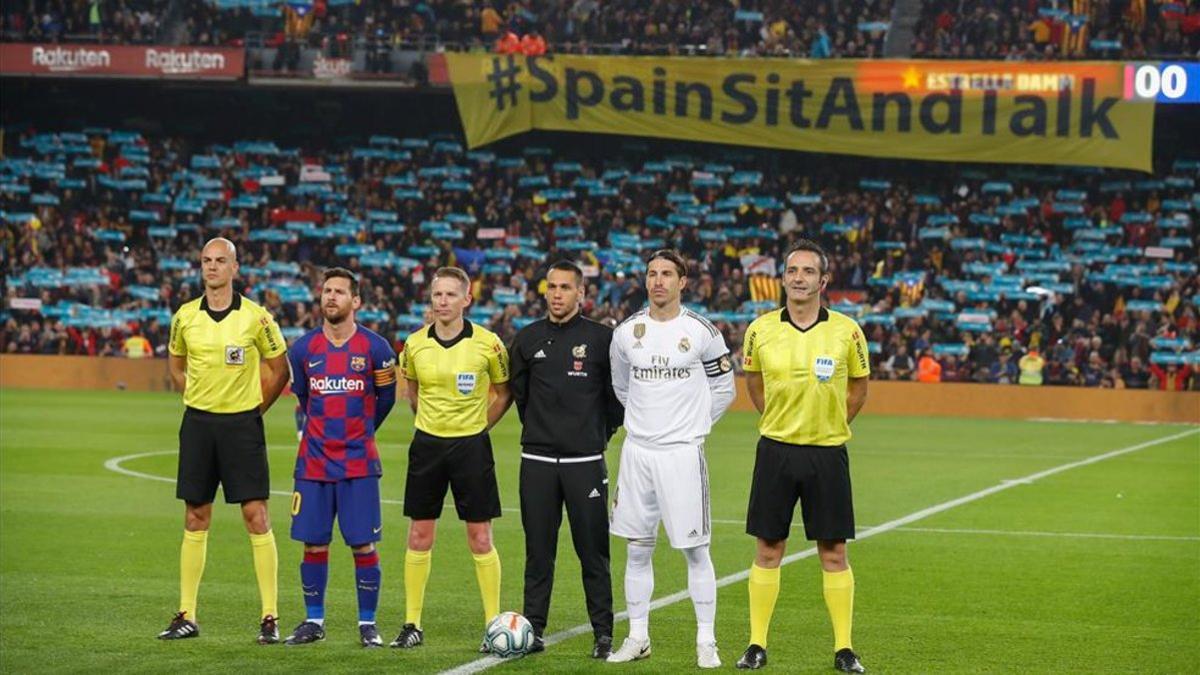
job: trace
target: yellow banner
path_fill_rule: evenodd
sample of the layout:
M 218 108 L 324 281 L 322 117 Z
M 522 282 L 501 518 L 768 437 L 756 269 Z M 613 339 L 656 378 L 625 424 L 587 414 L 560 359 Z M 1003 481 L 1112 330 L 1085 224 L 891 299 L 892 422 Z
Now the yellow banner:
M 533 129 L 637 135 L 827 153 L 929 160 L 1099 166 L 1151 171 L 1154 103 L 1124 100 L 1121 64 L 1113 62 L 1032 63 L 979 61 L 811 60 L 568 56 L 525 57 L 484 54 L 446 54 L 447 65 L 468 143 L 473 148 Z

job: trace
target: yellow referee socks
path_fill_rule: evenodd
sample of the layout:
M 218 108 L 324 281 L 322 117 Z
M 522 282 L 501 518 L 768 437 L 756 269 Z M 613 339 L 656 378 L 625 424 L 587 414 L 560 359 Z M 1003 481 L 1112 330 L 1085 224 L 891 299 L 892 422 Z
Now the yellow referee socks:
M 835 652 L 842 649 L 852 648 L 851 639 L 854 595 L 854 577 L 851 568 L 838 572 L 823 571 L 823 585 L 824 597 L 834 630 Z
M 179 611 L 186 613 L 186 619 L 196 622 L 196 611 L 198 592 L 205 565 L 208 531 L 189 531 L 185 530 L 181 547 L 180 562 L 180 576 L 181 586 Z
M 752 564 L 749 575 L 750 639 L 750 643 L 766 648 L 769 628 L 781 585 L 781 568 L 762 568 L 756 564 Z
M 419 628 L 421 624 L 424 597 L 426 586 L 431 570 L 431 550 L 425 551 L 419 551 L 407 549 L 405 557 L 405 570 L 404 574 L 406 613 L 405 623 L 411 623 Z
M 497 551 L 494 546 L 487 554 L 473 554 L 477 578 L 483 605 L 485 625 L 500 613 L 501 564 Z
M 278 618 L 278 610 L 277 606 L 278 594 L 277 580 L 278 562 L 276 543 L 273 532 L 269 531 L 263 534 L 250 534 L 254 565 L 262 606 L 262 617 L 271 616 Z

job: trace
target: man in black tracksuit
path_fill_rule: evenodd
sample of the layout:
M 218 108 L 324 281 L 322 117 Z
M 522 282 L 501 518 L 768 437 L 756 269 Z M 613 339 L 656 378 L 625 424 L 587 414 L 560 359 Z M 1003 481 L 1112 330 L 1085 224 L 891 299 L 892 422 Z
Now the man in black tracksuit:
M 564 261 L 553 264 L 547 275 L 546 299 L 549 315 L 520 330 L 510 348 L 511 376 L 509 384 L 523 425 L 520 482 L 521 513 L 526 543 L 524 612 L 538 635 L 533 651 L 545 649 L 542 637 L 547 621 L 562 510 L 565 501 L 574 546 L 581 563 L 586 602 L 594 634 L 593 658 L 607 658 L 611 650 L 613 619 L 608 530 L 608 478 L 603 452 L 610 437 L 622 423 L 624 411 L 612 390 L 609 363 L 610 328 L 580 316 L 579 309 L 584 290 L 582 271 L 574 263 Z

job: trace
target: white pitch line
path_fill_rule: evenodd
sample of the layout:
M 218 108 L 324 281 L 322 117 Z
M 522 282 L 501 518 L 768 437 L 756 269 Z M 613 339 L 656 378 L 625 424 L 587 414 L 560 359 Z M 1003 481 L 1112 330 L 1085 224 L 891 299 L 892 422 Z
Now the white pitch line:
M 105 468 L 116 473 L 138 478 L 171 483 L 175 483 L 177 479 L 132 470 L 121 466 L 124 462 L 147 457 L 171 455 L 177 454 L 176 450 L 168 450 L 134 454 L 111 458 L 104 463 Z M 291 497 L 293 493 L 289 491 L 273 490 L 269 494 L 286 497 Z M 403 500 L 381 499 L 382 504 L 403 505 Z M 520 512 L 517 508 L 505 507 L 501 511 L 513 513 Z M 453 507 L 452 502 L 445 505 Z
M 131 470 L 123 467 L 122 464 L 127 461 L 148 457 L 172 454 L 176 454 L 176 451 L 156 451 L 152 452 L 134 454 L 111 458 L 105 461 L 104 467 L 108 470 L 121 474 L 133 477 L 164 482 L 175 483 L 176 479 Z
M 903 532 L 981 535 L 998 535 L 1036 537 L 1069 538 L 1101 539 L 1114 540 L 1181 541 L 1200 541 L 1200 536 L 1144 535 L 1107 533 L 1067 532 L 1028 531 L 1017 531 L 986 529 L 946 528 L 901 527 L 896 529 Z
M 1130 446 L 1037 472 L 1021 478 L 1002 482 L 991 487 L 923 509 L 860 532 L 855 539 L 860 540 L 901 528 L 911 523 L 1012 488 L 1066 471 L 1109 459 L 1200 433 L 1200 429 L 1191 429 L 1180 433 Z M 442 672 L 442 675 L 466 675 L 483 671 L 505 663 L 503 659 L 495 657 L 485 657 Z M 590 632 L 592 628 L 590 624 L 581 624 L 548 636 L 545 640 L 547 646 Z M 653 600 L 649 605 L 651 611 L 689 599 L 687 589 Z M 747 580 L 749 574 L 747 569 L 716 580 L 718 588 Z M 814 555 L 817 549 L 813 547 L 785 556 L 780 564 L 785 565 Z M 615 613 L 614 622 L 624 621 L 629 617 L 626 611 Z
M 1143 535 L 1112 533 L 1032 531 L 1018 531 L 991 529 L 963 528 L 945 528 L 901 527 L 894 530 L 900 532 L 979 535 L 1076 538 L 1091 538 L 1121 540 L 1180 541 L 1200 541 L 1200 536 L 1156 535 Z M 714 519 L 709 521 L 714 524 L 745 525 L 745 520 Z M 877 526 L 859 525 L 863 530 L 870 530 Z M 792 528 L 803 528 L 803 523 L 793 523 Z

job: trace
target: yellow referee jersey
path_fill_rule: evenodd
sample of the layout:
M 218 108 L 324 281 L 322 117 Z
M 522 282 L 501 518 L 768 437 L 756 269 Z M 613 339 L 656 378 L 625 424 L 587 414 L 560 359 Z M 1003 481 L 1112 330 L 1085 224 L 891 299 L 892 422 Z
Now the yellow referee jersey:
M 744 371 L 761 373 L 764 381 L 765 408 L 758 425 L 761 435 L 780 442 L 797 445 L 840 446 L 851 438 L 847 417 L 847 379 L 867 377 L 870 372 L 867 342 L 859 325 L 850 317 L 824 308 L 820 309 L 817 322 L 804 331 L 792 323 L 786 308 L 763 315 L 750 324 L 745 335 L 743 353 Z
M 220 312 L 209 312 L 205 296 L 182 305 L 172 318 L 168 349 L 171 355 L 187 357 L 186 382 L 184 405 L 201 410 L 216 413 L 242 412 L 256 409 L 263 403 L 259 360 L 277 357 L 286 352 L 286 343 L 277 324 L 267 310 L 235 293 L 230 308 Z
M 509 364 L 507 351 L 497 335 L 464 319 L 463 331 L 449 342 L 438 339 L 433 325 L 409 335 L 401 357 L 401 366 L 406 378 L 419 382 L 418 404 L 415 428 L 432 435 L 442 437 L 460 437 L 478 434 L 486 429 L 490 385 L 505 383 L 509 378 Z

